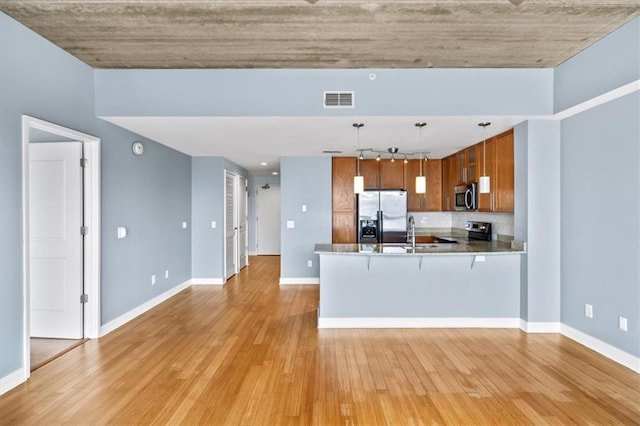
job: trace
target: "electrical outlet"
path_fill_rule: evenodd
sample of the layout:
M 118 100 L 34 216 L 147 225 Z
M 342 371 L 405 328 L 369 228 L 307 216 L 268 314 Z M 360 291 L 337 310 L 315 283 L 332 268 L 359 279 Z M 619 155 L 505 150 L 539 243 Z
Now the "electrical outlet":
M 593 306 L 590 304 L 585 304 L 585 316 L 589 318 L 593 318 Z
M 302 212 L 307 212 L 307 205 L 302 205 Z
M 165 279 L 168 279 L 169 277 L 169 271 L 167 270 L 165 270 Z
M 307 265 L 310 269 L 313 265 L 312 260 L 308 260 Z
M 627 318 L 620 316 L 619 319 L 619 329 L 625 332 L 627 332 L 628 331 Z
M 152 275 L 151 278 L 151 284 L 154 285 L 156 284 L 156 275 Z

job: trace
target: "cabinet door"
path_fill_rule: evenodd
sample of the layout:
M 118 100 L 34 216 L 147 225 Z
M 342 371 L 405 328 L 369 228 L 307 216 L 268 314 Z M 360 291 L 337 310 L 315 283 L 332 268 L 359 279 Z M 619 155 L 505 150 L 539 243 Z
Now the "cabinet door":
M 400 160 L 393 161 L 389 160 L 380 160 L 380 188 L 383 189 L 404 189 L 404 162 Z
M 425 173 L 427 186 L 426 190 L 425 211 L 442 211 L 442 161 L 438 159 L 436 160 L 430 160 L 423 163 L 423 169 Z
M 495 177 L 495 137 L 492 138 L 486 140 L 486 144 L 479 144 L 477 152 L 478 154 L 478 176 L 482 176 L 486 170 L 486 175 L 490 177 L 490 193 L 478 193 L 478 211 L 487 212 L 493 211 L 493 200 L 495 189 L 497 183 Z
M 357 239 L 356 224 L 356 213 L 355 212 L 334 212 L 332 220 L 332 240 L 334 244 L 347 243 L 356 243 Z
M 466 168 L 466 182 L 468 183 L 477 182 L 477 154 L 476 145 L 465 150 Z
M 494 203 L 494 211 L 501 212 L 513 212 L 514 208 L 514 135 L 512 130 L 496 136 L 496 163 L 495 167 L 496 179 L 496 183 Z
M 442 209 L 447 212 L 450 208 L 451 201 L 449 196 L 448 189 L 450 185 L 450 180 L 449 178 L 451 162 L 449 157 L 442 159 L 442 195 L 441 193 L 442 201 Z
M 379 178 L 379 165 L 381 161 L 378 161 L 374 159 L 367 159 L 363 160 L 360 160 L 360 173 L 363 177 L 364 181 L 364 189 L 376 189 L 380 187 Z
M 449 205 L 449 211 L 455 211 L 455 186 L 458 185 L 458 170 L 459 172 L 458 163 L 458 159 L 457 155 L 452 155 L 450 160 L 451 164 L 449 172 L 450 174 L 450 185 L 448 189 L 450 202 Z
M 425 205 L 425 194 L 417 194 L 415 191 L 415 179 L 420 173 L 419 167 L 420 165 L 420 160 L 412 159 L 404 166 L 405 178 L 404 177 L 405 184 L 405 188 L 407 191 L 407 210 L 411 212 L 417 212 L 424 211 Z
M 355 204 L 356 198 L 353 189 L 353 179 L 356 173 L 356 159 L 353 157 L 334 157 L 332 160 L 332 211 L 355 211 Z
M 456 154 L 457 163 L 456 161 L 457 171 L 457 184 L 466 184 L 466 158 L 465 151 L 463 150 Z

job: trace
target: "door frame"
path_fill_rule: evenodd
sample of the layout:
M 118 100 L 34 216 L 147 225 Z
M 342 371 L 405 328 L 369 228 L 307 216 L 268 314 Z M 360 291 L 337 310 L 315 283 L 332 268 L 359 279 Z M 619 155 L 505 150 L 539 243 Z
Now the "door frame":
M 248 197 L 249 193 L 249 180 L 244 176 L 240 175 L 236 175 L 236 183 L 237 205 L 238 239 L 238 243 L 236 251 L 237 261 L 237 273 L 249 264 L 248 230 L 249 222 L 248 218 L 249 204 L 248 206 L 249 201 Z M 240 264 L 240 250 L 242 246 L 244 246 L 246 259 L 246 264 L 242 266 Z M 245 238 L 240 242 L 240 225 L 244 222 L 245 229 Z M 240 211 L 240 204 L 239 202 L 242 198 L 244 205 L 244 212 Z M 241 184 L 244 179 L 244 186 Z M 244 216 L 242 216 L 243 212 Z
M 89 231 L 85 237 L 83 254 L 84 258 L 84 291 L 88 296 L 88 301 L 84 307 L 84 338 L 98 338 L 100 325 L 100 236 L 101 232 L 100 215 L 100 145 L 101 139 L 96 137 L 27 115 L 22 115 L 22 160 L 23 250 L 22 256 L 23 262 L 23 376 L 26 381 L 30 376 L 30 269 L 29 188 L 30 158 L 29 151 L 30 129 L 41 130 L 59 136 L 79 141 L 83 144 L 84 157 L 89 161 L 84 173 L 84 192 L 83 196 L 84 222 Z

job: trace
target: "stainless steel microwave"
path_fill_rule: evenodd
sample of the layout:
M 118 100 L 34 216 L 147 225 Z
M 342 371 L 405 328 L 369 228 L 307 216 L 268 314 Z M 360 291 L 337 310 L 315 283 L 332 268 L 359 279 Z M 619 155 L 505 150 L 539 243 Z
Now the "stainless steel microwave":
M 455 206 L 455 210 L 460 211 L 468 211 L 477 209 L 477 183 L 469 183 L 471 184 L 456 186 L 454 193 Z

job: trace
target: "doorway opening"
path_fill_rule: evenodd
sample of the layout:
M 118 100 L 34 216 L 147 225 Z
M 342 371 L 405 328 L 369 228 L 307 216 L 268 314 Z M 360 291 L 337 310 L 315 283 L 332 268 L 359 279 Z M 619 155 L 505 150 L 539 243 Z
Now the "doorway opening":
M 281 227 L 280 214 L 281 216 L 281 195 L 280 186 L 265 184 L 256 188 L 256 220 L 257 230 L 256 234 L 257 250 L 257 255 L 280 255 Z
M 100 316 L 99 250 L 100 240 L 99 202 L 100 198 L 100 139 L 86 134 L 29 116 L 22 116 L 23 190 L 23 333 L 23 377 L 28 380 L 31 371 L 83 342 L 88 338 L 97 338 L 99 334 Z
M 246 266 L 248 265 L 248 234 L 247 230 L 248 214 L 248 196 L 247 179 L 229 171 L 225 171 L 225 209 L 224 220 L 225 238 L 224 273 L 225 281 L 237 273 Z

